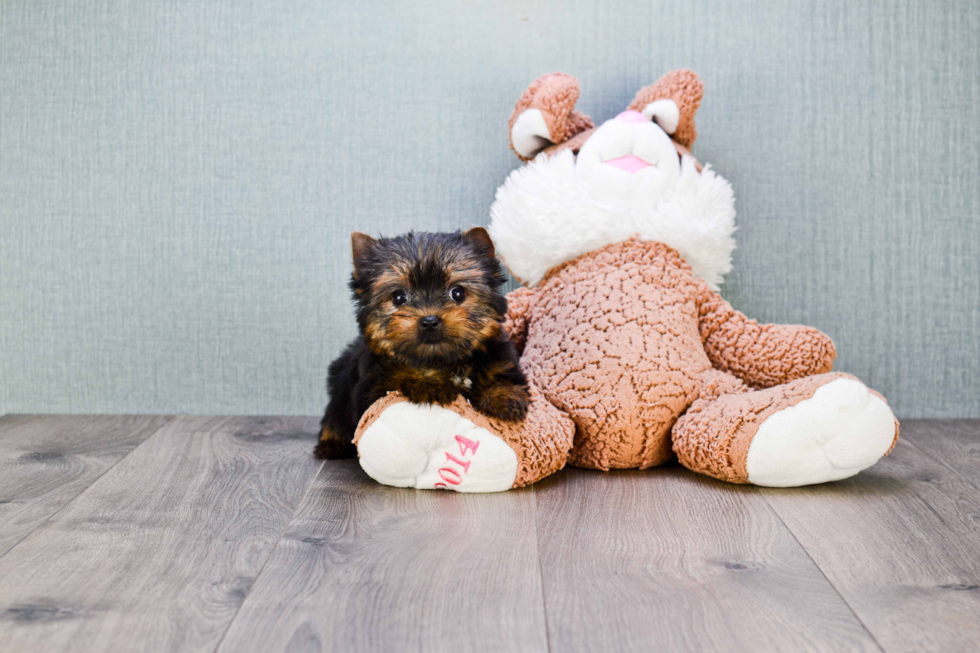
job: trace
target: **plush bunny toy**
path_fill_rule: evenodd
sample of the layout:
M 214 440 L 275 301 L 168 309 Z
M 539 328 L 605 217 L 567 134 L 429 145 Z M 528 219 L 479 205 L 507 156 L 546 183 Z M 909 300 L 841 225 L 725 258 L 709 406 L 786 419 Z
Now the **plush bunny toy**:
M 408 487 L 492 492 L 529 484 L 569 464 L 596 469 L 651 468 L 675 457 L 691 470 L 730 482 L 783 487 L 819 483 L 850 477 L 885 456 L 898 439 L 898 423 L 884 399 L 850 375 L 830 372 L 836 353 L 831 339 L 812 327 L 756 323 L 732 308 L 717 292 L 734 250 L 734 199 L 729 183 L 689 154 L 696 136 L 694 116 L 702 98 L 703 84 L 693 72 L 679 69 L 640 91 L 625 111 L 594 129 L 591 119 L 573 109 L 580 92 L 575 78 L 559 73 L 539 77 L 522 95 L 510 120 L 511 146 L 528 165 L 514 171 L 496 193 L 489 230 L 501 259 L 525 286 L 509 294 L 506 328 L 522 353 L 521 364 L 532 386 L 532 406 L 523 424 L 496 422 L 477 413 L 461 398 L 448 407 L 412 405 L 395 393 L 377 402 L 362 418 L 356 440 L 363 469 L 380 483 Z

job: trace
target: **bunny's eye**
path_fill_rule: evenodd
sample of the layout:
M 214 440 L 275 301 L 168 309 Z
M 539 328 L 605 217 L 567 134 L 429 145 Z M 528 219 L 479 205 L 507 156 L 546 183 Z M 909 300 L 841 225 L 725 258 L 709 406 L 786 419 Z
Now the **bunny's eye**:
M 461 286 L 456 286 L 451 289 L 450 294 L 451 299 L 458 304 L 462 303 L 465 299 L 466 295 L 465 291 Z
M 392 293 L 391 301 L 397 308 L 405 304 L 407 300 L 407 294 L 402 290 L 397 290 Z

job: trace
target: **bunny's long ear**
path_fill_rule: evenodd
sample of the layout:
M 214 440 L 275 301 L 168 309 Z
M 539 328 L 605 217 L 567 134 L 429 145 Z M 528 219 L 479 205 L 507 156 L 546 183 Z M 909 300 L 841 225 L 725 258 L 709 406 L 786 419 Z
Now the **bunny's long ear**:
M 686 69 L 680 69 L 665 74 L 656 83 L 640 90 L 627 109 L 639 112 L 658 123 L 662 129 L 670 135 L 676 143 L 687 149 L 691 148 L 696 138 L 696 131 L 694 117 L 703 96 L 703 83 L 694 72 Z
M 553 73 L 539 77 L 525 91 L 517 102 L 509 121 L 509 132 L 511 147 L 523 161 L 528 161 L 542 150 L 568 141 L 578 134 L 594 127 L 591 118 L 573 109 L 579 96 L 579 87 L 577 79 L 564 73 Z

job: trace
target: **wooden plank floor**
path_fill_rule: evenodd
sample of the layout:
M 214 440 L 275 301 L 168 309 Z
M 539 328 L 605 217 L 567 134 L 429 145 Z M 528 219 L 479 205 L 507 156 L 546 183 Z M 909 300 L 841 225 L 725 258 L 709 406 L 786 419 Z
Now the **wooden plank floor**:
M 76 416 L 0 417 L 0 651 L 759 651 L 980 651 L 980 420 L 907 420 L 899 446 L 887 459 L 853 479 L 821 486 L 784 490 L 727 485 L 671 465 L 643 472 L 603 473 L 569 469 L 531 488 L 489 496 L 392 489 L 376 485 L 351 461 L 319 463 L 310 456 L 318 423 L 314 418 Z

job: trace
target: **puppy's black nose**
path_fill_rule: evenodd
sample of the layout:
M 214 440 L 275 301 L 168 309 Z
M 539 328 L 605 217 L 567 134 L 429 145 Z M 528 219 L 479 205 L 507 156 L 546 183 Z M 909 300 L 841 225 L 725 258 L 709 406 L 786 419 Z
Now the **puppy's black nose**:
M 423 330 L 427 330 L 430 331 L 436 329 L 440 325 L 441 321 L 439 317 L 434 315 L 424 316 L 420 321 L 420 324 Z

